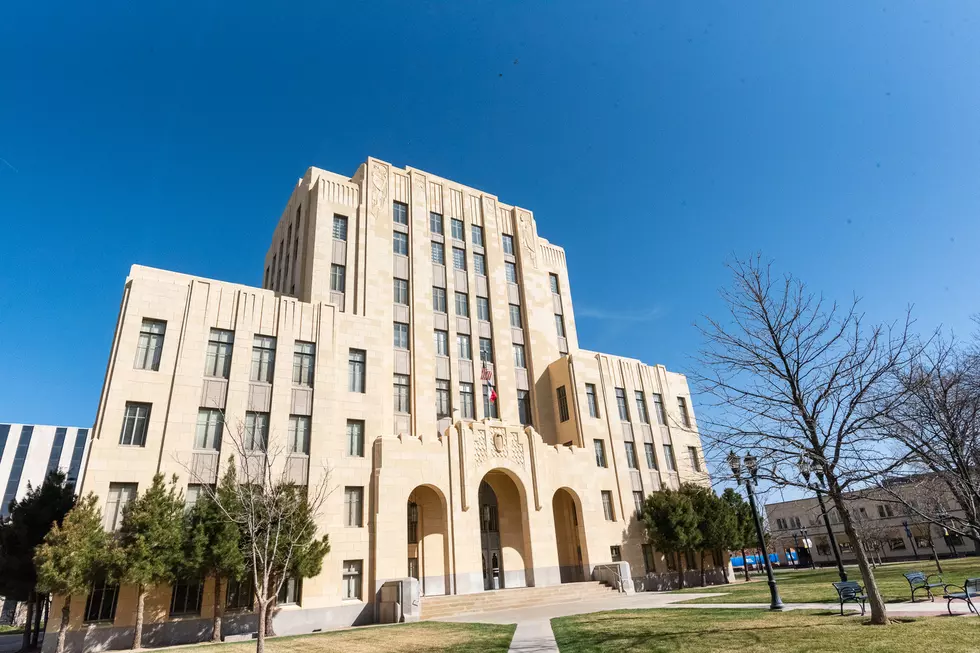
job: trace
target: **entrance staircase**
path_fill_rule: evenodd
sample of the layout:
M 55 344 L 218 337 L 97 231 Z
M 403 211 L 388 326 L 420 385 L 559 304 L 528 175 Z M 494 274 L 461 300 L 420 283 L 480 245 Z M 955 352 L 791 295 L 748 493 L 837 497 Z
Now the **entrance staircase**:
M 527 607 L 587 600 L 615 599 L 620 595 L 618 591 L 598 582 L 586 581 L 543 587 L 534 587 L 497 590 L 461 595 L 440 595 L 426 596 L 421 599 L 420 619 L 433 619 L 463 614 L 518 609 Z

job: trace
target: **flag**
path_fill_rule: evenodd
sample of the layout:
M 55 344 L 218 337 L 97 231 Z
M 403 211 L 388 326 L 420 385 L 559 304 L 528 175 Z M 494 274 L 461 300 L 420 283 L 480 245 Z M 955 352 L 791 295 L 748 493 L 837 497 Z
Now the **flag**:
M 486 362 L 484 361 L 481 373 L 481 380 L 485 381 L 490 389 L 490 394 L 489 398 L 491 403 L 495 403 L 497 399 L 497 395 L 492 380 L 492 371 L 486 366 Z

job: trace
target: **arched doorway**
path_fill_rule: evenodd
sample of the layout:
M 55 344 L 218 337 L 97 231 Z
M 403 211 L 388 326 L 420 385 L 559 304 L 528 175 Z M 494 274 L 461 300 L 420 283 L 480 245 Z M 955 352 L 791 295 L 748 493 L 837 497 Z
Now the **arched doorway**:
M 577 505 L 576 498 L 567 488 L 558 488 L 553 497 L 552 504 L 561 583 L 579 582 L 585 580 L 583 550 L 581 532 L 583 528 L 581 520 L 581 513 Z
M 430 485 L 422 485 L 417 487 L 410 493 L 407 504 L 407 557 L 408 575 L 420 581 L 420 589 L 423 595 L 434 595 L 447 594 L 449 590 L 449 562 L 447 516 L 445 498 L 439 490 Z
M 479 501 L 480 535 L 484 590 L 490 590 L 534 585 L 529 572 L 533 568 L 530 552 L 524 494 L 517 481 L 504 471 L 494 470 L 488 472 L 480 484 L 478 495 Z

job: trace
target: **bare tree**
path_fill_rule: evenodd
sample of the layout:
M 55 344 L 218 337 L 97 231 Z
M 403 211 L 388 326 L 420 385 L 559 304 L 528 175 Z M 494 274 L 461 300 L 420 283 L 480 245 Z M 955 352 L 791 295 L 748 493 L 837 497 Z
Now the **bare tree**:
M 871 623 L 888 624 L 885 606 L 855 524 L 845 507 L 845 492 L 867 484 L 892 467 L 881 452 L 880 414 L 891 411 L 904 400 L 904 391 L 891 382 L 894 373 L 910 359 L 909 318 L 896 326 L 867 326 L 855 300 L 846 308 L 825 301 L 792 276 L 774 277 L 770 265 L 757 257 L 731 264 L 734 286 L 721 292 L 730 312 L 725 320 L 709 318 L 701 328 L 705 341 L 696 378 L 702 392 L 712 400 L 715 419 L 702 419 L 706 439 L 720 457 L 730 450 L 750 450 L 759 458 L 759 479 L 779 485 L 807 489 L 798 469 L 801 457 L 824 475 L 827 495 L 840 512 L 846 534 L 853 543 L 871 607 Z

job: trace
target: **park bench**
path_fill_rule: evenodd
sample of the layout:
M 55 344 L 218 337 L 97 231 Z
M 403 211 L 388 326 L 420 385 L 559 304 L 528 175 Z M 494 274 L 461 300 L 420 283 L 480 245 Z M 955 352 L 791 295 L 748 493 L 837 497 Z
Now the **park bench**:
M 934 596 L 931 590 L 934 588 L 945 587 L 945 584 L 941 575 L 937 574 L 927 575 L 920 571 L 914 571 L 903 574 L 909 583 L 912 597 L 912 602 L 916 602 L 915 596 L 917 591 L 925 591 L 930 600 L 934 602 Z M 937 582 L 931 579 L 939 579 Z
M 951 605 L 952 600 L 962 600 L 966 602 L 971 611 L 980 615 L 975 607 L 972 599 L 980 597 L 980 578 L 968 578 L 962 586 L 950 584 L 944 585 L 944 593 L 943 598 L 947 599 L 947 609 L 952 616 Z M 952 589 L 959 591 L 950 591 Z
M 844 616 L 844 603 L 849 602 L 854 602 L 859 604 L 861 609 L 861 615 L 864 616 L 865 612 L 865 605 L 867 598 L 864 592 L 864 588 L 858 583 L 854 581 L 848 581 L 846 582 L 834 582 L 833 585 L 838 593 L 840 604 L 841 615 Z

